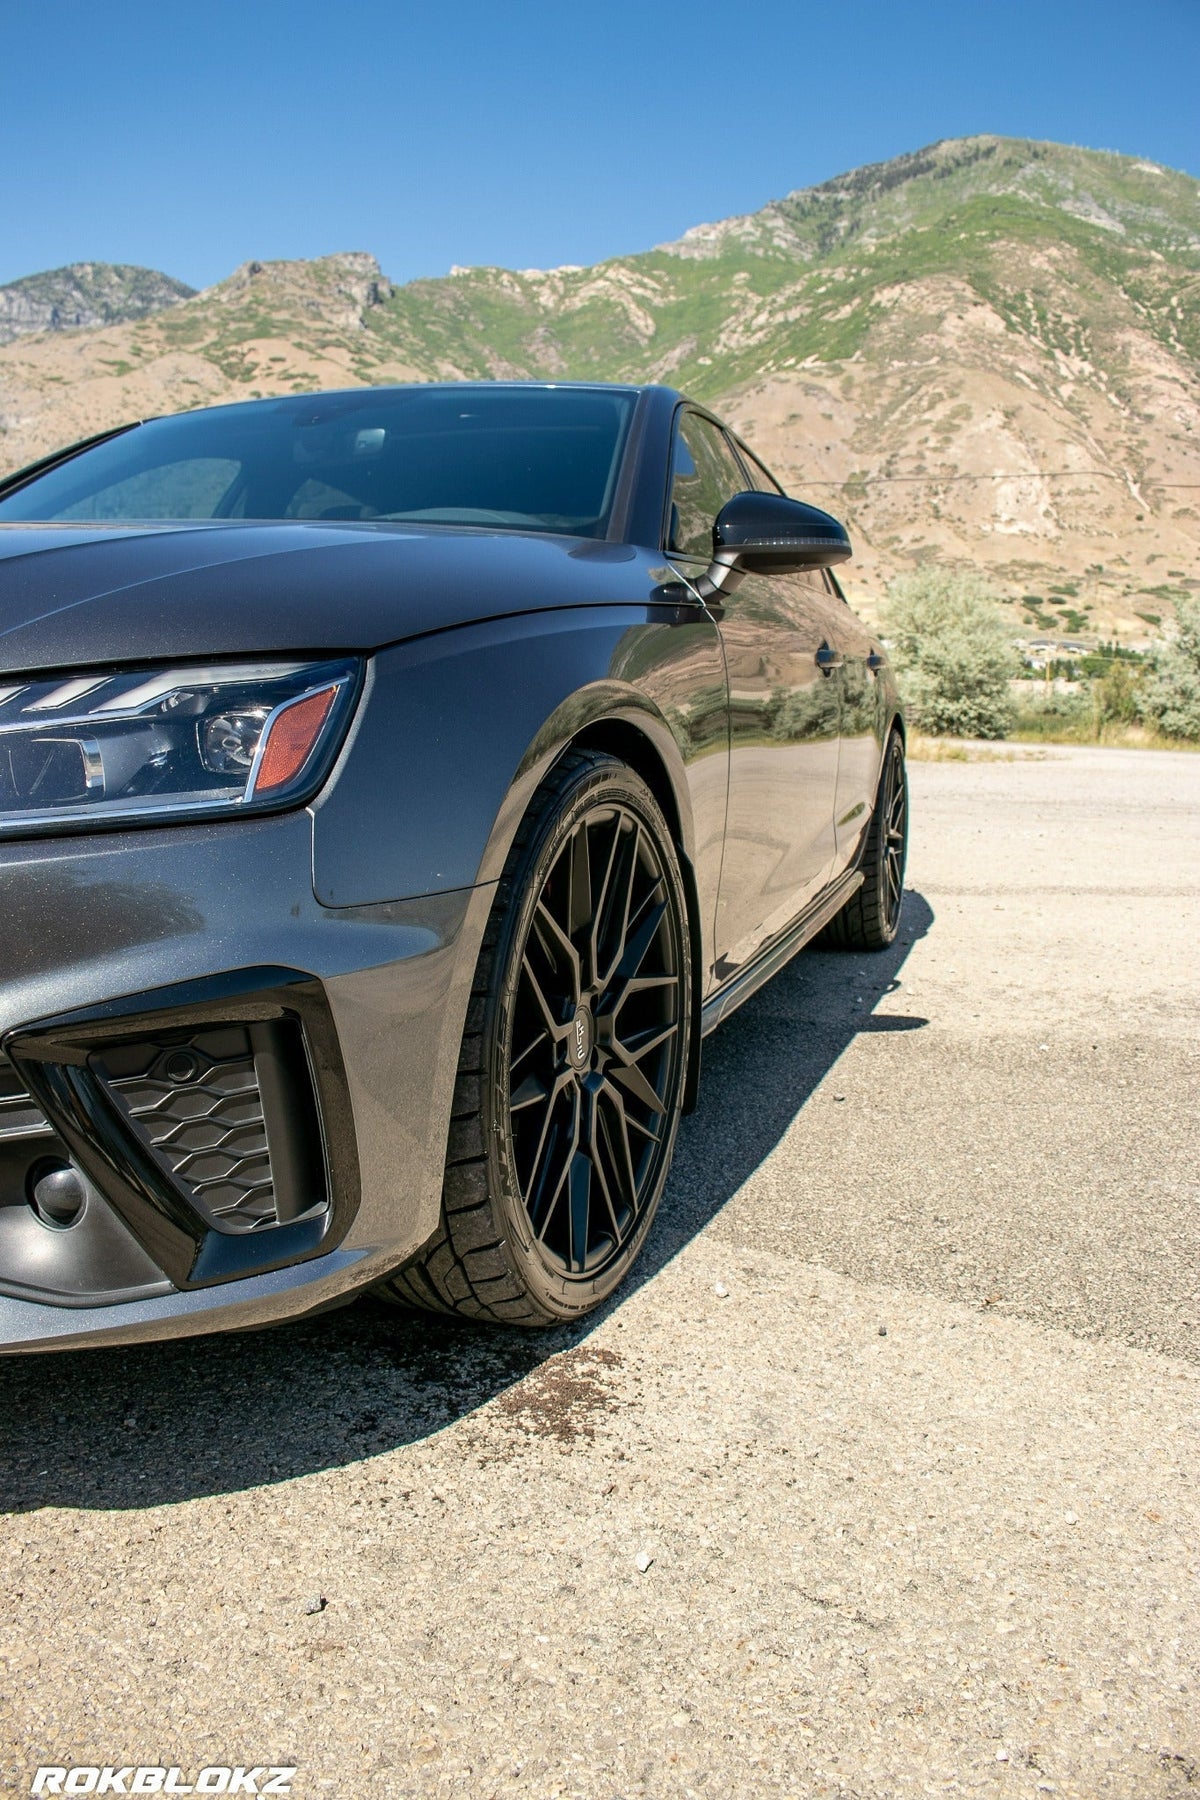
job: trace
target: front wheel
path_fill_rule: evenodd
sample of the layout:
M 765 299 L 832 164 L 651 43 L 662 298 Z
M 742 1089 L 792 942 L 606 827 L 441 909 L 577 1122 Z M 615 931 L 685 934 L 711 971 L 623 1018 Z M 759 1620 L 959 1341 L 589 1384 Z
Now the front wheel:
M 526 1326 L 553 1324 L 591 1311 L 618 1285 L 642 1247 L 666 1179 L 681 1110 L 692 1009 L 688 918 L 677 853 L 655 797 L 637 774 L 611 756 L 589 752 L 564 756 L 540 791 L 508 857 L 480 956 L 456 1086 L 440 1226 L 435 1238 L 384 1289 L 390 1297 L 431 1309 Z
M 908 788 L 903 741 L 898 731 L 891 732 L 885 749 L 879 786 L 862 859 L 863 883 L 825 929 L 822 941 L 830 947 L 861 950 L 880 950 L 888 947 L 896 938 L 901 914 L 908 839 Z

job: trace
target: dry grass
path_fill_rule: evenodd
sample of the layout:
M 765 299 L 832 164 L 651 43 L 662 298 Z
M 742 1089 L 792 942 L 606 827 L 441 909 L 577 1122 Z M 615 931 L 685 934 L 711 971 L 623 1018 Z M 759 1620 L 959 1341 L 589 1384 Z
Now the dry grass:
M 1056 744 L 1200 752 L 1200 742 L 1165 736 L 1144 725 L 1132 723 L 1106 722 L 1097 729 L 1091 719 L 1074 722 L 1066 719 L 1050 722 L 1032 719 L 1027 715 L 1020 719 L 1009 741 L 1022 744 Z
M 1098 737 L 1091 729 L 1085 733 L 1068 725 L 1060 731 L 1016 729 L 1008 740 L 994 742 L 930 736 L 915 732 L 910 733 L 907 745 L 908 760 L 918 762 L 1008 763 L 1046 760 L 1046 749 L 1051 746 L 1119 748 L 1200 752 L 1199 742 L 1161 736 L 1142 726 L 1106 725 Z
M 907 756 L 910 761 L 933 762 L 1007 763 L 1045 760 L 1045 756 L 1036 749 L 1016 748 L 1010 744 L 930 736 L 912 731 L 907 739 Z

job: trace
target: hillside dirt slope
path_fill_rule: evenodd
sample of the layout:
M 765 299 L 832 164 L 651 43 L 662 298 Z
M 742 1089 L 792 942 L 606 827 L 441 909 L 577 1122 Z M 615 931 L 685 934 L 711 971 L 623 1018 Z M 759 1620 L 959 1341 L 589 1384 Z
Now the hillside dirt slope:
M 792 487 L 848 517 L 858 545 L 854 597 L 871 613 L 891 575 L 930 559 L 978 564 L 993 577 L 1023 631 L 1138 640 L 1169 622 L 1174 599 L 1200 586 L 1200 182 L 1144 161 L 1048 144 L 983 137 L 953 141 L 789 195 L 756 213 L 695 228 L 677 242 L 587 269 L 458 271 L 396 287 L 360 252 L 303 263 L 246 264 L 226 281 L 151 317 L 98 329 L 25 336 L 0 349 L 0 467 L 15 467 L 59 443 L 131 417 L 257 395 L 390 380 L 493 376 L 667 381 L 721 408 Z

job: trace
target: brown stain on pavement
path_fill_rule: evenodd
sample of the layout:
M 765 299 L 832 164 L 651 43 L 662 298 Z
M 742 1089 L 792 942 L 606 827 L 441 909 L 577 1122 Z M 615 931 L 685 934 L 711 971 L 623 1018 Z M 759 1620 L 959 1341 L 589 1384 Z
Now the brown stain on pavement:
M 625 1361 L 620 1353 L 603 1346 L 589 1344 L 556 1354 L 545 1361 L 525 1379 L 499 1397 L 493 1410 L 507 1428 L 506 1435 L 518 1433 L 570 1446 L 581 1440 L 594 1440 L 598 1423 L 622 1404 L 615 1391 L 613 1374 Z

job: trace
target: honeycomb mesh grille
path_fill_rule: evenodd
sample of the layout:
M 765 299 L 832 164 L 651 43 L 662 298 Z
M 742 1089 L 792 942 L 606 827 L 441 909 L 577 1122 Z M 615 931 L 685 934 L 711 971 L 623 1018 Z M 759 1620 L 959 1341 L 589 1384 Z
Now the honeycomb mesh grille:
M 193 1034 L 186 1039 L 150 1040 L 108 1051 L 95 1062 L 103 1080 L 141 1135 L 205 1215 L 226 1229 L 249 1231 L 277 1223 L 278 1213 L 263 1105 L 251 1042 L 245 1028 L 232 1027 Z

